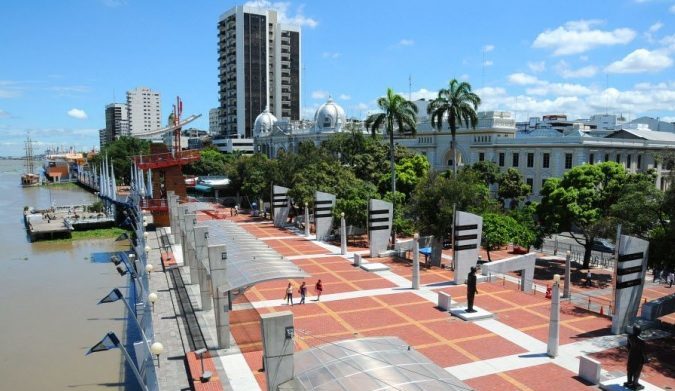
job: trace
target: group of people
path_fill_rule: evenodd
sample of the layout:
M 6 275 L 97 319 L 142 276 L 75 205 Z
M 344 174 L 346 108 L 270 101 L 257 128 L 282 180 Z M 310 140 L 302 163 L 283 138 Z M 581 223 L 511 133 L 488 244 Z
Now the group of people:
M 675 274 L 672 270 L 668 271 L 664 269 L 660 269 L 656 266 L 653 271 L 654 273 L 653 283 L 658 283 L 662 282 L 668 285 L 670 289 L 675 281 Z
M 300 294 L 300 300 L 299 304 L 305 304 L 305 300 L 307 295 L 307 287 L 306 282 L 303 281 L 297 292 Z M 287 287 L 285 296 L 286 304 L 294 305 L 293 300 L 293 288 L 291 283 L 289 282 Z M 322 281 L 319 279 L 315 285 L 315 292 L 317 296 L 316 301 L 320 301 L 320 299 L 323 289 Z

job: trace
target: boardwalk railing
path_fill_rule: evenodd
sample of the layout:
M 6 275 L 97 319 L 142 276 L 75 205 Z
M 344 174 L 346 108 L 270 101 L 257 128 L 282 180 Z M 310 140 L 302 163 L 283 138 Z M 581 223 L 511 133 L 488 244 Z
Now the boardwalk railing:
M 578 244 L 562 243 L 555 239 L 550 239 L 546 238 L 543 244 L 537 251 L 551 255 L 566 256 L 567 251 L 569 251 L 573 262 L 583 263 L 584 255 L 585 251 L 584 247 Z M 614 262 L 612 253 L 608 253 L 596 251 L 592 251 L 590 265 L 594 267 L 613 268 Z

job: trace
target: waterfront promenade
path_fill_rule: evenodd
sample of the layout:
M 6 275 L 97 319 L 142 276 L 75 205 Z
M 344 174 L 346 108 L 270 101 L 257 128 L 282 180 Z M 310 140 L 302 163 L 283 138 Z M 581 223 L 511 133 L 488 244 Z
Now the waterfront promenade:
M 436 309 L 438 291 L 451 294 L 454 302 L 465 301 L 466 287 L 448 284 L 453 278 L 452 271 L 435 268 L 421 270 L 421 290 L 411 290 L 411 265 L 388 258 L 372 259 L 390 265 L 390 271 L 368 272 L 352 266 L 353 253 L 368 254 L 363 248 L 350 247 L 347 256 L 341 256 L 339 248 L 304 236 L 297 230 L 276 228 L 268 221 L 253 219 L 246 215 L 232 217 L 228 214 L 200 213 L 199 220 L 222 218 L 234 221 L 311 275 L 305 280 L 311 288 L 318 279 L 323 280 L 324 292 L 319 302 L 311 289 L 305 305 L 286 306 L 282 301 L 288 281 L 272 281 L 253 286 L 235 301 L 230 317 L 233 347 L 226 350 L 215 350 L 215 324 L 213 311 L 201 311 L 198 286 L 189 282 L 189 274 L 182 267 L 153 275 L 150 288 L 159 294 L 155 315 L 156 338 L 165 345 L 166 351 L 160 358 L 159 378 L 162 389 L 179 389 L 190 386 L 187 364 L 186 355 L 195 348 L 189 337 L 192 332 L 181 316 L 180 298 L 172 274 L 180 270 L 205 342 L 213 358 L 207 361 L 220 385 L 218 389 L 247 391 L 266 388 L 262 362 L 259 318 L 261 314 L 290 310 L 294 313 L 296 351 L 345 339 L 375 336 L 396 336 L 476 390 L 548 390 L 552 389 L 581 390 L 597 388 L 580 380 L 577 376 L 580 355 L 595 357 L 603 364 L 603 378 L 620 378 L 625 358 L 622 348 L 626 337 L 609 334 L 610 318 L 568 302 L 563 304 L 560 332 L 560 355 L 553 360 L 545 355 L 551 302 L 543 294 L 547 280 L 543 279 L 533 295 L 520 292 L 514 278 L 510 276 L 479 284 L 476 305 L 495 313 L 495 318 L 467 323 Z M 642 380 L 658 389 L 675 388 L 674 369 L 661 363 L 673 362 L 672 349 L 661 349 L 673 343 L 663 333 L 647 335 L 655 359 L 644 368 Z M 167 229 L 161 229 L 149 236 L 150 260 L 158 271 L 162 270 L 160 257 L 170 251 L 178 265 L 182 263 L 180 246 L 170 245 L 158 237 Z M 645 292 L 650 298 L 667 294 L 663 287 L 647 283 Z M 291 280 L 296 303 L 300 280 Z M 593 290 L 575 286 L 573 292 L 590 294 Z M 492 254 L 494 260 L 509 255 L 503 251 Z M 209 383 L 199 383 L 197 377 L 197 390 Z M 595 287 L 604 296 L 606 289 Z

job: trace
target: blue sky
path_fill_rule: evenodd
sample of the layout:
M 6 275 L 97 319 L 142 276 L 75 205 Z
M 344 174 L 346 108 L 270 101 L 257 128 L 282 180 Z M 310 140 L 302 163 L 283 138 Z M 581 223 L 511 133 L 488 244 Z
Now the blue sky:
M 303 114 L 309 118 L 330 94 L 344 107 L 349 117 L 362 118 L 374 109 L 374 100 L 390 87 L 407 96 L 430 98 L 452 78 L 467 80 L 484 100 L 480 110 L 511 110 L 519 120 L 548 113 L 565 113 L 574 118 L 587 117 L 595 113 L 622 113 L 631 119 L 645 114 L 675 122 L 675 0 L 559 1 L 420 1 L 306 0 L 302 2 L 258 2 L 278 9 L 285 20 L 302 25 L 303 87 Z M 27 0 L 2 3 L 0 12 L 0 155 L 22 155 L 27 130 L 37 143 L 36 150 L 52 145 L 74 146 L 79 149 L 98 148 L 98 129 L 104 127 L 104 106 L 114 101 L 125 101 L 125 91 L 138 86 L 148 86 L 162 94 L 162 115 L 165 119 L 177 94 L 183 98 L 185 114 L 200 113 L 204 116 L 194 124 L 200 128 L 208 129 L 208 110 L 217 106 L 217 22 L 220 14 L 242 2 L 202 0 L 196 2 L 148 0 Z

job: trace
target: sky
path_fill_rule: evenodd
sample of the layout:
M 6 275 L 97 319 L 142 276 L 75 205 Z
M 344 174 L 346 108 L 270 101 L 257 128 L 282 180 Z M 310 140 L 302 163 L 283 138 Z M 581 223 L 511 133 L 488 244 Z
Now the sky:
M 567 114 L 571 119 L 606 113 L 622 114 L 630 120 L 644 115 L 675 122 L 675 0 L 556 1 L 420 1 L 309 0 L 284 2 L 257 1 L 248 2 L 277 9 L 282 20 L 302 27 L 302 117 L 313 118 L 315 110 L 331 96 L 344 108 L 348 117 L 363 118 L 376 109 L 375 101 L 390 87 L 408 99 L 432 98 L 454 78 L 468 82 L 483 101 L 478 110 L 511 110 L 519 121 L 545 114 Z M 162 93 L 162 118 L 167 118 L 176 96 L 182 96 L 185 114 L 203 114 L 193 125 L 208 130 L 208 110 L 218 106 L 217 23 L 220 15 L 241 2 L 205 0 L 194 1 L 160 0 L 10 0 L 0 3 L 0 156 L 22 156 L 27 133 L 34 141 L 35 153 L 56 145 L 83 150 L 98 148 L 98 129 L 105 127 L 104 105 L 126 100 L 126 91 L 142 85 Z

